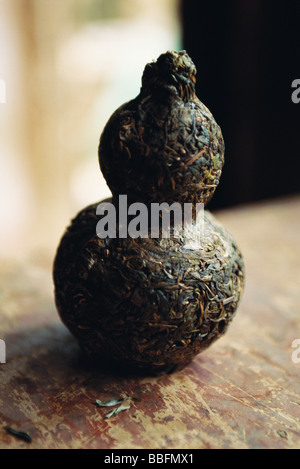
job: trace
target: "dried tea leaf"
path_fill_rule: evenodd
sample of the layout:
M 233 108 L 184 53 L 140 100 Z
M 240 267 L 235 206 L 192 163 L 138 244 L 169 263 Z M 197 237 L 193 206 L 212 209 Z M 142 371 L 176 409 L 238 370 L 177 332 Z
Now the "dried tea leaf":
M 105 402 L 97 399 L 95 403 L 98 407 L 106 407 L 115 406 L 119 404 L 128 398 L 113 398 Z
M 32 441 L 32 439 L 30 435 L 25 432 L 17 430 L 11 427 L 7 426 L 4 427 L 7 433 L 25 441 L 30 442 Z
M 130 409 L 130 406 L 123 406 L 122 403 L 119 407 L 115 408 L 109 413 L 105 416 L 105 418 L 109 418 L 115 415 L 116 415 L 122 411 L 124 411 Z
M 280 428 L 277 432 L 277 434 L 281 437 L 285 439 L 287 439 L 288 436 L 286 431 L 284 430 L 280 430 Z

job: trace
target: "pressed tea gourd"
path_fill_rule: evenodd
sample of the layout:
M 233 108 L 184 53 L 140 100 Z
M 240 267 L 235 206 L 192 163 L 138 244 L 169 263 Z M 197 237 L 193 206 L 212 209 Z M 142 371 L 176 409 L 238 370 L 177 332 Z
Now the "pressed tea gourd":
M 74 218 L 64 234 L 58 248 L 54 264 L 55 300 L 61 319 L 77 339 L 83 350 L 90 356 L 103 361 L 113 361 L 120 364 L 160 372 L 181 368 L 212 343 L 226 331 L 237 309 L 244 287 L 244 268 L 242 256 L 233 238 L 210 212 L 204 210 L 204 224 L 195 217 L 179 236 L 175 234 L 175 226 L 171 225 L 168 238 L 161 233 L 159 237 L 99 237 L 95 231 L 99 218 L 96 213 L 99 202 L 85 208 Z M 99 152 L 100 166 L 112 194 L 111 203 L 118 213 L 119 196 L 126 195 L 128 204 L 142 202 L 150 211 L 152 204 L 187 204 L 208 203 L 219 182 L 224 161 L 224 144 L 221 131 L 210 112 L 195 96 L 196 68 L 186 52 L 168 51 L 144 68 L 140 93 L 136 98 L 117 109 L 107 123 L 100 137 Z M 149 235 L 151 222 L 149 217 Z

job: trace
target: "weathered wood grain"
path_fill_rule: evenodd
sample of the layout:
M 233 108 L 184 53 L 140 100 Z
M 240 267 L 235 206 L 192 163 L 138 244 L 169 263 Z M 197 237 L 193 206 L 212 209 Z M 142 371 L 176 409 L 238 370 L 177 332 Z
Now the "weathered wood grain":
M 7 362 L 0 365 L 0 448 L 92 448 L 121 449 L 144 448 L 148 449 L 209 448 L 300 448 L 300 363 L 292 362 L 292 341 L 300 337 L 300 196 L 285 200 L 267 202 L 220 212 L 217 216 L 234 235 L 245 257 L 246 271 L 246 288 L 239 310 L 227 334 L 180 372 L 156 377 L 119 374 L 112 370 L 98 370 L 83 358 L 76 342 L 59 320 L 54 306 L 50 258 L 32 255 L 21 260 L 3 259 L 0 266 L 0 338 L 6 341 Z M 104 417 L 112 408 L 99 408 L 94 405 L 96 399 L 104 400 L 122 396 L 131 396 L 126 403 L 130 408 L 109 419 Z M 33 438 L 30 444 L 4 432 L 5 425 L 27 432 Z

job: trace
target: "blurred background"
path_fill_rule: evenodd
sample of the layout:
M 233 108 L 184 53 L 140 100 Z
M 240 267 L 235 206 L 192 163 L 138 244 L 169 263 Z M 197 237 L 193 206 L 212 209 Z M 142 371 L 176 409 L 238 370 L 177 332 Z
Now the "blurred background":
M 58 0 L 0 0 L 0 255 L 19 255 L 33 248 L 46 248 L 53 253 L 66 226 L 74 215 L 87 204 L 98 201 L 110 194 L 98 166 L 97 150 L 100 133 L 112 112 L 121 104 L 139 94 L 141 75 L 145 65 L 169 49 L 186 49 L 198 68 L 197 95 L 212 112 L 222 129 L 226 146 L 226 162 L 220 185 L 208 208 L 217 209 L 300 192 L 300 105 L 292 102 L 292 80 L 300 78 L 299 41 L 299 7 L 297 1 L 279 2 L 256 0 L 206 2 L 199 0 Z

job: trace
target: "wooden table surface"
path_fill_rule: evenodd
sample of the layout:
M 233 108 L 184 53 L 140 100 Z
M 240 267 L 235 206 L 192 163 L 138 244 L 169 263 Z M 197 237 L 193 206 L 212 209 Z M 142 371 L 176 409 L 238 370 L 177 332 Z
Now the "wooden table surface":
M 235 237 L 244 255 L 246 267 L 246 288 L 237 314 L 227 333 L 182 371 L 162 376 L 124 376 L 108 370 L 98 370 L 83 359 L 76 342 L 59 320 L 54 304 L 51 271 L 52 253 L 33 253 L 21 259 L 2 259 L 0 263 L 0 338 L 6 342 L 6 363 L 0 364 L 0 448 L 87 448 L 124 449 L 267 448 L 300 448 L 300 364 L 296 350 L 291 343 L 300 336 L 300 195 L 288 198 L 241 207 L 216 213 L 217 217 Z M 95 401 L 130 396 L 126 403 L 130 408 L 110 418 L 104 418 L 110 409 L 95 407 Z M 4 431 L 6 425 L 28 433 L 33 438 L 31 443 L 20 440 Z

